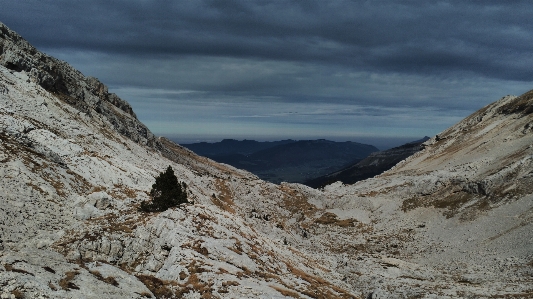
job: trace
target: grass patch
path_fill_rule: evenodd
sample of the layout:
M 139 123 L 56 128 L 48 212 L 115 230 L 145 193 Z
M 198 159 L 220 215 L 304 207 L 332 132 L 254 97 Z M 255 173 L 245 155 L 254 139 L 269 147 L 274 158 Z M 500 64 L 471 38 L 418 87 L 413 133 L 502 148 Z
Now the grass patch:
M 59 286 L 64 290 L 74 289 L 79 290 L 79 287 L 75 285 L 72 281 L 79 273 L 80 272 L 74 271 L 69 271 L 65 273 L 65 277 L 60 280 L 59 282 Z
M 15 296 L 16 299 L 22 299 L 26 297 L 24 295 L 21 291 L 17 289 L 16 289 L 12 291 L 11 290 L 11 294 Z
M 315 220 L 315 223 L 319 224 L 328 225 L 335 225 L 341 227 L 354 227 L 357 225 L 358 221 L 354 219 L 350 218 L 349 219 L 339 220 L 336 214 L 329 212 L 327 212 L 323 214 L 322 213 L 321 217 Z
M 271 286 L 273 285 L 269 286 L 274 289 L 280 293 L 284 296 L 286 296 L 294 298 L 300 298 L 300 297 L 299 293 L 296 292 L 288 289 L 276 286 Z
M 141 275 L 136 275 L 136 277 L 153 293 L 156 298 L 180 298 L 175 296 L 175 294 L 172 289 L 172 282 L 160 279 L 153 276 L 147 275 Z
M 6 271 L 16 272 L 18 273 L 27 274 L 32 276 L 36 276 L 34 274 L 22 269 L 14 268 L 12 264 L 4 264 L 4 269 L 5 267 Z
M 99 280 L 114 286 L 118 288 L 119 284 L 115 279 L 113 276 L 103 277 L 99 271 L 93 270 L 92 271 L 88 271 Z

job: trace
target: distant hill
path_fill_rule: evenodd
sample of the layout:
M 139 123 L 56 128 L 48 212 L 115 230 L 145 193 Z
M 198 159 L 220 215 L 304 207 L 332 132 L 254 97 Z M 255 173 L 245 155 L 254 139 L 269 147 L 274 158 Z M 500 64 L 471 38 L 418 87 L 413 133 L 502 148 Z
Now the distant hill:
M 430 139 L 427 136 L 422 139 L 407 143 L 406 144 L 383 151 L 372 153 L 366 158 L 338 171 L 319 177 L 304 182 L 304 184 L 314 188 L 320 188 L 335 182 L 340 181 L 346 184 L 352 184 L 365 179 L 370 178 L 382 173 L 387 170 L 391 169 L 394 165 L 422 149 L 422 143 Z
M 227 139 L 217 143 L 209 143 L 181 144 L 200 155 L 208 157 L 218 162 L 228 164 L 238 168 L 248 170 L 261 178 L 275 183 L 288 182 L 297 182 L 301 183 L 308 179 L 326 174 L 349 164 L 360 161 L 372 153 L 379 150 L 374 146 L 355 142 L 335 142 L 322 139 L 318 140 L 303 140 L 299 141 L 287 140 L 272 142 L 261 142 L 249 140 L 238 141 Z
M 235 154 L 246 155 L 280 145 L 297 142 L 293 140 L 287 140 L 268 142 L 260 142 L 253 140 L 244 140 L 240 141 L 233 139 L 225 139 L 220 142 L 211 143 L 203 142 L 188 144 L 181 144 L 184 146 L 196 153 L 196 154 L 209 157 L 221 155 L 230 155 Z

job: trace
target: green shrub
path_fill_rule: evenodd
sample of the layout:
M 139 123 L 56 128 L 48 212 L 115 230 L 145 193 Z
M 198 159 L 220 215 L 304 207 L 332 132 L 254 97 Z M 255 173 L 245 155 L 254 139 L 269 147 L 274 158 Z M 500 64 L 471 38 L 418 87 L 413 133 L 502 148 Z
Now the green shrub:
M 146 212 L 158 212 L 167 210 L 169 208 L 177 206 L 183 203 L 188 203 L 187 199 L 186 184 L 183 182 L 180 183 L 175 175 L 170 165 L 165 172 L 160 173 L 160 175 L 155 178 L 156 182 L 152 186 L 150 193 L 151 201 L 144 201 L 141 203 L 140 210 Z

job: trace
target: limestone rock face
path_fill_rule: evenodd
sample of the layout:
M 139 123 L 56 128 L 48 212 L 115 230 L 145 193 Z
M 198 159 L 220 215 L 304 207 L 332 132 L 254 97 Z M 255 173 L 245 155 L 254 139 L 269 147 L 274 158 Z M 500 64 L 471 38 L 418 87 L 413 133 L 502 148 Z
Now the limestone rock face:
M 507 97 L 483 109 L 425 143 L 424 149 L 380 176 L 350 185 L 336 183 L 319 190 L 296 184 L 276 185 L 262 181 L 250 173 L 200 157 L 167 139 L 154 137 L 136 118 L 128 104 L 108 92 L 106 87 L 95 79 L 85 77 L 66 64 L 40 53 L 15 33 L 0 23 L 0 297 L 51 298 L 485 298 L 530 296 L 533 283 L 533 197 L 531 193 L 533 142 L 530 95 Z M 187 184 L 189 203 L 158 213 L 142 213 L 137 208 L 148 196 L 155 177 L 170 165 L 180 180 Z
M 151 144 L 155 141 L 155 137 L 143 124 L 138 121 L 134 112 L 129 104 L 114 94 L 108 92 L 108 88 L 96 78 L 86 77 L 66 63 L 40 52 L 16 33 L 0 23 L 0 64 L 8 69 L 18 72 L 24 71 L 28 77 L 27 80 L 35 83 L 47 91 L 55 95 L 81 112 L 90 116 L 96 113 L 104 116 L 113 126 L 114 130 L 127 137 L 139 143 L 146 144 Z

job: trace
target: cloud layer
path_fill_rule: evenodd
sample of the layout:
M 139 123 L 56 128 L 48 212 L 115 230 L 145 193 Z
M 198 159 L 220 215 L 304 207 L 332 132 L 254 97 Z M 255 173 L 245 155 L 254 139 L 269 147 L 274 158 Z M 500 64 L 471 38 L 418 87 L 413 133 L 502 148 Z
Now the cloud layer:
M 392 131 L 406 137 L 435 134 L 468 114 L 504 95 L 521 93 L 530 89 L 533 73 L 531 4 L 526 1 L 353 1 L 346 0 L 332 1 L 307 0 L 295 1 L 154 1 L 150 0 L 82 1 L 26 1 L 2 2 L 0 20 L 18 32 L 39 48 L 72 64 L 86 74 L 98 77 L 132 104 L 140 118 L 157 133 L 167 134 L 180 124 L 180 120 L 167 115 L 170 104 L 210 119 L 214 123 L 226 121 L 230 112 L 239 111 L 238 119 L 256 119 L 250 127 L 265 127 L 265 131 L 291 132 L 314 131 L 334 135 L 347 131 L 343 127 L 352 127 L 352 134 L 343 133 L 346 138 L 356 138 L 366 132 L 386 137 Z M 236 127 L 216 126 L 207 130 L 228 138 Z M 292 110 L 300 116 L 280 117 L 284 113 Z M 261 129 L 249 131 L 250 137 L 261 135 Z M 294 124 L 301 120 L 301 128 Z M 436 124 L 427 124 L 432 118 Z

